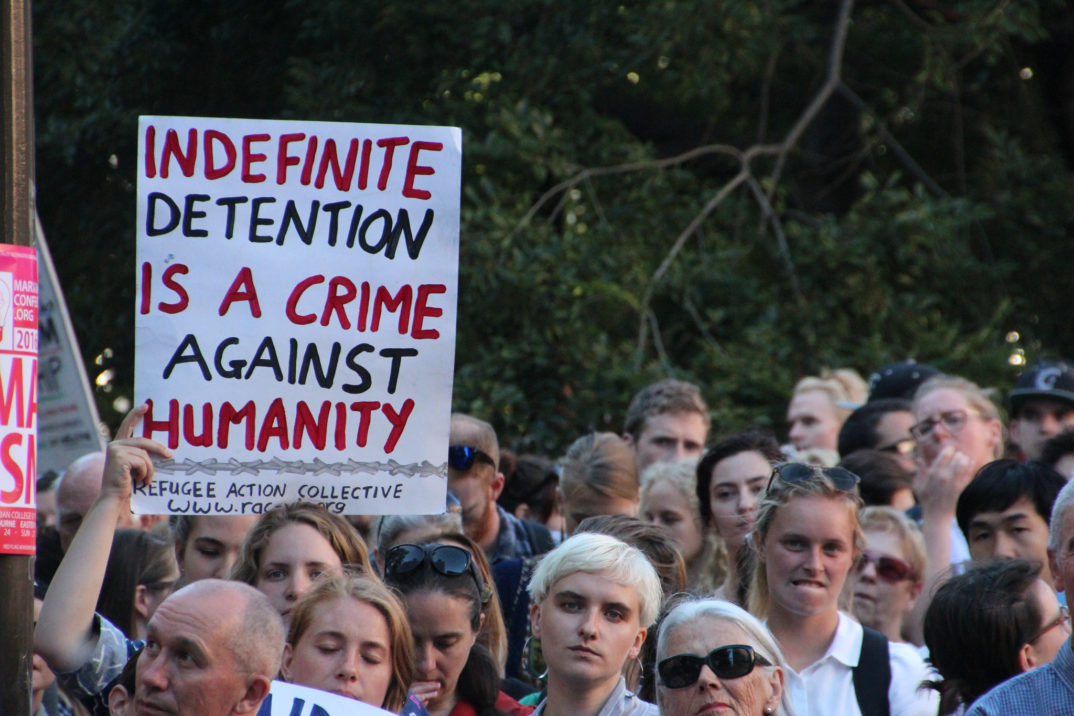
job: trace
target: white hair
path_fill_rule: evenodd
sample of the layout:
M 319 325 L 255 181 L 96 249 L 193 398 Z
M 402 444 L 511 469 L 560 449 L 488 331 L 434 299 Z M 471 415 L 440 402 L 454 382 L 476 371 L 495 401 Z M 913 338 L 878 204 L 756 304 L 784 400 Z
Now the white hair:
M 646 628 L 655 622 L 661 606 L 663 595 L 660 580 L 653 566 L 641 551 L 614 537 L 593 533 L 580 533 L 568 539 L 542 558 L 533 575 L 528 588 L 533 604 L 539 603 L 547 596 L 557 581 L 577 572 L 595 573 L 621 585 L 634 588 L 638 598 L 639 608 L 639 624 Z
M 1061 532 L 1063 528 L 1063 518 L 1065 514 L 1074 504 L 1074 481 L 1069 481 L 1060 491 L 1053 505 L 1049 523 L 1049 550 L 1057 554 L 1062 546 L 1065 538 L 1069 539 L 1070 535 L 1063 535 Z
M 748 644 L 757 654 L 765 659 L 773 666 L 787 670 L 786 661 L 775 639 L 760 621 L 748 612 L 735 604 L 723 600 L 711 598 L 680 602 L 662 619 L 658 635 L 656 650 L 656 658 L 657 662 L 668 656 L 666 652 L 667 644 L 672 632 L 681 628 L 697 629 L 700 625 L 694 623 L 708 617 L 720 619 L 732 624 L 746 635 Z M 790 703 L 788 690 L 784 688 L 780 703 L 773 716 L 793 716 L 793 710 Z M 664 687 L 658 685 L 657 694 L 659 703 L 661 691 Z

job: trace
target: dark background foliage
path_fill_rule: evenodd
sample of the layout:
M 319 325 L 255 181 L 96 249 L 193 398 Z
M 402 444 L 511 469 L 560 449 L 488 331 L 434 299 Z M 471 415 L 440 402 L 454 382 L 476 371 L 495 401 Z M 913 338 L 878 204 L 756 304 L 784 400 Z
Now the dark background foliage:
M 38 0 L 34 7 L 38 205 L 87 362 L 115 374 L 97 393 L 103 418 L 117 424 L 114 398 L 133 395 L 134 167 L 139 113 L 456 125 L 464 130 L 464 161 L 459 316 L 454 407 L 492 420 L 509 446 L 555 454 L 586 429 L 619 429 L 630 394 L 650 380 L 670 375 L 698 381 L 712 408 L 717 433 L 758 421 L 782 429 L 786 399 L 795 379 L 826 367 L 853 366 L 866 375 L 882 363 L 912 357 L 1005 390 L 1020 370 L 1009 361 L 1074 354 L 1068 315 L 1068 253 L 1074 229 L 1074 13 L 1065 2 L 863 0 L 854 5 L 839 63 L 841 83 L 795 142 L 783 168 L 773 152 L 752 160 L 749 176 L 705 214 L 706 206 L 743 166 L 733 155 L 714 151 L 685 161 L 662 161 L 713 143 L 738 148 L 782 143 L 824 83 L 840 4 L 790 1 L 568 3 L 534 0 L 443 2 L 135 0 Z M 624 171 L 578 173 L 623 164 Z

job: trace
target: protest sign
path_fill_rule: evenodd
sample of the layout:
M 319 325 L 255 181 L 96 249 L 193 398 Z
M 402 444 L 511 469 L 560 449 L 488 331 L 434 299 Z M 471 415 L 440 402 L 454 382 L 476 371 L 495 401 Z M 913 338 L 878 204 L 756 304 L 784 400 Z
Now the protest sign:
M 386 716 L 389 712 L 356 700 L 319 690 L 275 680 L 271 684 L 269 695 L 262 703 L 257 716 Z
M 153 485 L 136 489 L 133 505 L 137 512 L 191 514 L 260 513 L 278 501 L 311 500 L 341 514 L 430 513 L 444 510 L 457 291 L 461 140 L 459 129 L 441 127 L 142 116 L 139 126 L 135 396 L 151 407 L 136 434 L 160 440 L 174 451 L 174 459 L 159 464 Z
M 62 471 L 78 457 L 104 449 L 98 416 L 77 342 L 42 227 L 37 220 L 35 237 L 39 263 L 39 311 L 38 407 L 37 466 L 38 474 L 49 470 Z
M 34 555 L 36 535 L 36 435 L 37 410 L 36 387 L 38 328 L 37 260 L 34 248 L 0 244 L 0 553 Z

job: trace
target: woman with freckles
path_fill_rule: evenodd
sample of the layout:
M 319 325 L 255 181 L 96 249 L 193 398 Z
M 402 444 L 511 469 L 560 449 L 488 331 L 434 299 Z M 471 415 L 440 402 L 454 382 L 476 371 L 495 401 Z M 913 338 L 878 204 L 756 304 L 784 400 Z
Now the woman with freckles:
M 921 658 L 909 644 L 890 643 L 883 635 L 863 627 L 838 609 L 839 598 L 850 571 L 861 556 L 864 542 L 859 517 L 861 502 L 856 492 L 858 477 L 842 468 L 819 468 L 798 463 L 785 463 L 775 468 L 758 512 L 755 531 L 751 539 L 757 557 L 749 597 L 750 612 L 765 622 L 786 657 L 786 688 L 797 715 L 812 716 L 872 714 L 881 712 L 885 706 L 892 716 L 907 714 L 933 715 L 937 709 L 937 697 L 919 686 L 929 675 Z M 856 675 L 854 666 L 864 666 Z
M 539 641 L 547 670 L 547 695 L 534 713 L 543 716 L 657 716 L 657 708 L 628 691 L 622 673 L 625 662 L 638 657 L 649 626 L 655 621 L 662 598 L 661 584 L 653 566 L 639 550 L 609 536 L 585 532 L 567 540 L 543 558 L 530 581 L 532 636 Z

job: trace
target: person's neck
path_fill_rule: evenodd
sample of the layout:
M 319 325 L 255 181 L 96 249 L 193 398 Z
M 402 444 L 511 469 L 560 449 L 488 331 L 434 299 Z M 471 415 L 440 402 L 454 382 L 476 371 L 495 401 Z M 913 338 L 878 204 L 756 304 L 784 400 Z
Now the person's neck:
M 596 716 L 618 684 L 621 675 L 617 674 L 612 678 L 598 684 L 570 682 L 563 683 L 555 679 L 549 679 L 547 697 L 543 713 L 547 716 Z
M 454 708 L 458 702 L 458 695 L 454 693 L 430 701 L 425 706 L 430 716 L 447 716 Z
M 890 642 L 900 643 L 905 641 L 902 635 L 902 620 L 896 617 L 887 623 L 880 625 L 877 630 L 884 634 Z
M 834 609 L 815 615 L 805 617 L 785 611 L 776 605 L 772 605 L 766 625 L 777 640 L 790 666 L 798 673 L 823 657 L 832 643 L 839 625 L 839 612 Z
M 500 529 L 500 517 L 494 503 L 492 504 L 489 511 L 482 521 L 480 534 L 474 536 L 474 539 L 487 555 L 491 559 L 497 543 Z

